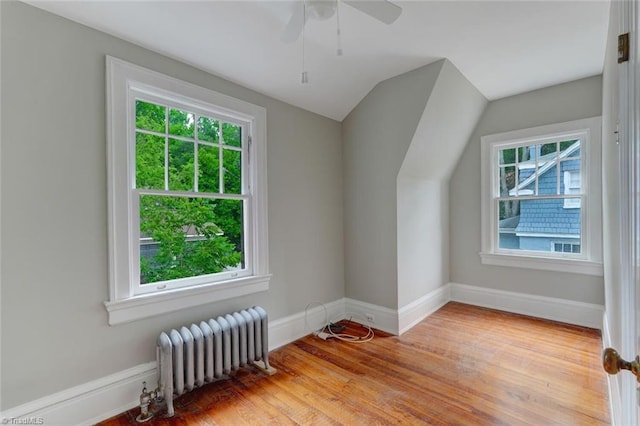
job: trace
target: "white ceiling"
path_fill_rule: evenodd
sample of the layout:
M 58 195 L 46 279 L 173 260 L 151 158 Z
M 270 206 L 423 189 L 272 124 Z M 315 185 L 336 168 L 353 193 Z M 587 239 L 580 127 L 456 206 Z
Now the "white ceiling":
M 302 57 L 302 40 L 289 44 L 280 41 L 281 34 L 291 14 L 291 1 L 95 1 L 27 1 L 33 5 L 156 51 L 283 101 L 337 120 L 342 120 L 378 82 L 446 57 L 490 100 L 602 73 L 609 12 L 609 1 L 456 1 L 394 1 L 404 9 L 399 19 L 389 27 L 346 5 L 339 5 L 344 56 L 336 56 L 336 20 L 308 21 L 305 33 L 305 61 L 310 83 L 301 85 Z

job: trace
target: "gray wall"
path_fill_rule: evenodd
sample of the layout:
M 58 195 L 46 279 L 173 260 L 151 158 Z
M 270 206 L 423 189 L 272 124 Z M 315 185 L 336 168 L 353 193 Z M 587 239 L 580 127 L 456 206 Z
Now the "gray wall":
M 399 171 L 397 179 L 397 231 L 398 307 L 402 308 L 449 282 L 449 180 L 455 166 L 483 112 L 487 102 L 483 95 L 460 73 L 450 61 L 445 60 Z
M 397 278 L 396 179 L 428 100 L 445 61 L 443 60 L 379 83 L 356 107 L 343 121 L 342 136 L 343 140 L 344 186 L 345 271 L 346 297 L 394 309 L 398 309 Z
M 395 309 L 408 305 L 448 282 L 449 266 L 448 180 L 486 104 L 486 98 L 446 59 L 381 82 L 365 97 L 343 122 L 345 190 L 345 279 L 347 297 Z
M 447 61 L 441 61 L 379 83 L 341 123 L 306 112 L 142 48 L 20 3 L 0 1 L 2 73 L 2 156 L 0 166 L 2 217 L 1 381 L 2 410 L 153 360 L 155 336 L 162 330 L 254 304 L 262 304 L 275 319 L 303 311 L 308 302 L 330 302 L 344 296 L 395 309 L 450 279 L 455 282 L 603 304 L 602 278 L 578 275 L 480 265 L 479 136 L 601 114 L 601 79 L 596 77 L 492 102 L 470 138 L 452 132 L 470 133 L 486 102 Z M 103 302 L 107 297 L 107 220 L 104 56 L 108 54 L 267 108 L 270 265 L 273 276 L 270 291 L 109 328 Z M 429 268 L 411 269 L 424 281 L 416 286 L 398 286 L 398 241 L 425 234 L 434 235 L 427 245 L 418 244 L 412 252 L 429 253 Z M 443 105 L 460 97 L 432 96 L 438 87 L 445 94 L 456 88 L 465 91 L 457 117 L 466 117 L 462 124 L 438 118 Z M 411 283 L 415 275 L 399 279 Z M 401 230 L 423 230 L 410 235 Z M 441 157 L 430 155 L 439 148 Z M 412 263 L 422 264 L 419 256 Z
M 450 183 L 450 274 L 452 282 L 471 285 L 597 304 L 604 304 L 603 277 L 528 269 L 481 265 L 479 254 L 481 249 L 480 184 L 480 138 L 484 135 L 597 116 L 602 114 L 602 77 L 596 76 L 490 102 L 485 112 L 459 161 Z
M 1 166 L 2 242 L 2 329 L 2 408 L 6 409 L 155 359 L 154 340 L 160 331 L 205 317 L 256 304 L 264 306 L 274 319 L 302 311 L 310 301 L 328 302 L 344 297 L 342 168 L 341 123 L 309 113 L 118 39 L 21 3 L 1 2 L 2 160 Z M 105 58 L 106 54 L 263 106 L 267 109 L 270 264 L 273 275 L 270 291 L 109 328 L 103 302 L 108 298 L 105 100 Z

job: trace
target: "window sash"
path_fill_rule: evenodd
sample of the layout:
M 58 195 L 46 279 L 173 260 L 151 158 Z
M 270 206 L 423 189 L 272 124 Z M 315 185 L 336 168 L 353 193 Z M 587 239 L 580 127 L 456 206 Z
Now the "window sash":
M 132 194 L 132 224 L 130 245 L 132 254 L 131 265 L 131 286 L 133 295 L 141 295 L 169 291 L 181 288 L 192 287 L 235 279 L 254 275 L 253 247 L 254 239 L 252 229 L 249 225 L 251 198 L 247 195 L 225 194 L 219 195 L 215 194 L 180 191 L 134 190 Z M 242 225 L 244 268 L 241 269 L 169 280 L 160 281 L 146 284 L 141 284 L 140 245 L 141 240 L 140 229 L 140 198 L 144 195 L 221 200 L 227 199 L 243 201 L 243 221 Z
M 580 171 L 585 169 L 586 164 L 584 152 L 587 138 L 585 133 L 580 132 L 558 136 L 534 138 L 518 141 L 506 141 L 493 144 L 491 148 L 491 171 L 493 197 L 501 197 L 501 191 L 500 185 L 501 179 L 501 170 L 513 169 L 515 185 L 512 189 L 507 188 L 507 193 L 512 197 L 520 197 L 524 195 L 539 195 L 539 179 L 553 166 L 556 170 L 556 194 L 560 196 L 562 163 L 569 161 L 580 161 Z M 545 159 L 542 163 L 536 149 L 549 144 L 557 144 L 556 156 Z M 575 151 L 566 150 L 560 151 L 561 142 L 568 142 L 574 139 L 578 145 L 579 155 L 572 155 Z M 519 154 L 520 149 L 528 149 L 535 146 L 534 158 L 520 161 Z M 501 162 L 500 152 L 514 150 L 514 162 Z M 533 169 L 533 173 L 520 183 L 521 169 Z M 534 189 L 520 189 L 520 185 L 528 181 L 527 187 L 533 184 Z M 552 194 L 541 194 L 545 196 Z
M 136 189 L 136 134 L 144 134 L 165 138 L 165 190 L 169 191 L 169 184 L 168 173 L 169 167 L 168 148 L 169 140 L 175 140 L 194 143 L 194 193 L 200 193 L 198 184 L 199 177 L 198 146 L 208 146 L 220 149 L 219 156 L 219 194 L 224 194 L 224 175 L 223 154 L 224 150 L 239 152 L 241 156 L 241 194 L 250 193 L 251 189 L 249 184 L 251 180 L 249 163 L 250 159 L 249 143 L 252 129 L 249 122 L 223 113 L 219 109 L 206 108 L 177 100 L 160 97 L 148 92 L 143 92 L 136 89 L 130 89 L 128 98 L 129 120 L 130 129 L 128 133 L 130 138 L 129 153 L 133 169 L 129 188 Z M 241 127 L 241 147 L 225 144 L 221 133 L 218 142 L 214 142 L 202 140 L 198 137 L 198 121 L 199 117 L 207 117 L 219 122 L 232 124 Z M 141 101 L 164 107 L 166 116 L 165 121 L 165 131 L 161 132 L 137 128 L 136 111 L 136 101 Z M 169 134 L 169 109 L 179 110 L 194 114 L 194 137 Z
M 131 249 L 130 284 L 133 296 L 169 291 L 180 288 L 191 287 L 234 279 L 253 275 L 253 236 L 249 225 L 252 212 L 251 192 L 248 183 L 251 177 L 248 165 L 248 156 L 250 124 L 246 122 L 221 115 L 212 110 L 205 110 L 173 100 L 160 100 L 149 94 L 142 96 L 137 90 L 130 90 L 128 99 L 130 127 L 128 145 L 133 170 L 130 176 L 131 227 L 129 244 Z M 156 282 L 152 284 L 141 284 L 140 249 L 140 199 L 141 195 L 151 195 L 177 197 L 243 200 L 243 217 L 242 221 L 244 242 L 243 253 L 245 266 L 243 269 Z M 135 158 L 138 133 L 155 135 L 164 139 L 165 148 L 164 161 L 164 189 L 136 189 L 137 164 Z M 194 157 L 194 184 L 193 191 L 170 190 L 168 177 L 169 163 L 168 149 L 170 140 L 180 140 L 193 143 Z M 239 126 L 241 130 L 241 147 L 235 147 L 224 143 L 222 135 L 219 136 L 218 142 L 200 141 L 198 137 L 197 123 L 201 115 L 216 120 L 220 123 L 229 122 Z M 219 193 L 198 191 L 199 166 L 198 151 L 200 146 L 213 146 L 219 149 Z M 165 108 L 165 132 L 160 132 L 137 128 L 136 103 L 139 100 L 161 106 Z M 241 153 L 241 194 L 224 193 L 224 176 L 223 149 Z M 169 112 L 171 108 L 194 114 L 194 138 L 169 134 Z M 195 113 L 192 109 L 199 110 Z

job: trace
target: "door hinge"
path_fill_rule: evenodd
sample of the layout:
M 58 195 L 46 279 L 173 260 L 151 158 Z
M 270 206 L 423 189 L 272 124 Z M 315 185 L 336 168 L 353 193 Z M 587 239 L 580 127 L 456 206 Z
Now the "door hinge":
M 628 62 L 629 58 L 629 33 L 625 33 L 618 36 L 618 63 Z

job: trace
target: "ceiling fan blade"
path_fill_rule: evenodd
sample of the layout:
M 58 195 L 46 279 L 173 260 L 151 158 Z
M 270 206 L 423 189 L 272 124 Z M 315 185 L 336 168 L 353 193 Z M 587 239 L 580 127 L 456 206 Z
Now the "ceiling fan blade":
M 393 23 L 400 15 L 402 11 L 401 7 L 387 0 L 343 0 L 343 2 L 356 9 L 384 23 L 389 24 Z
M 293 8 L 292 15 L 283 32 L 281 38 L 282 41 L 286 43 L 291 43 L 297 40 L 302 32 L 303 28 L 305 24 L 305 13 L 304 2 L 300 1 L 295 1 L 297 2 L 293 2 Z

